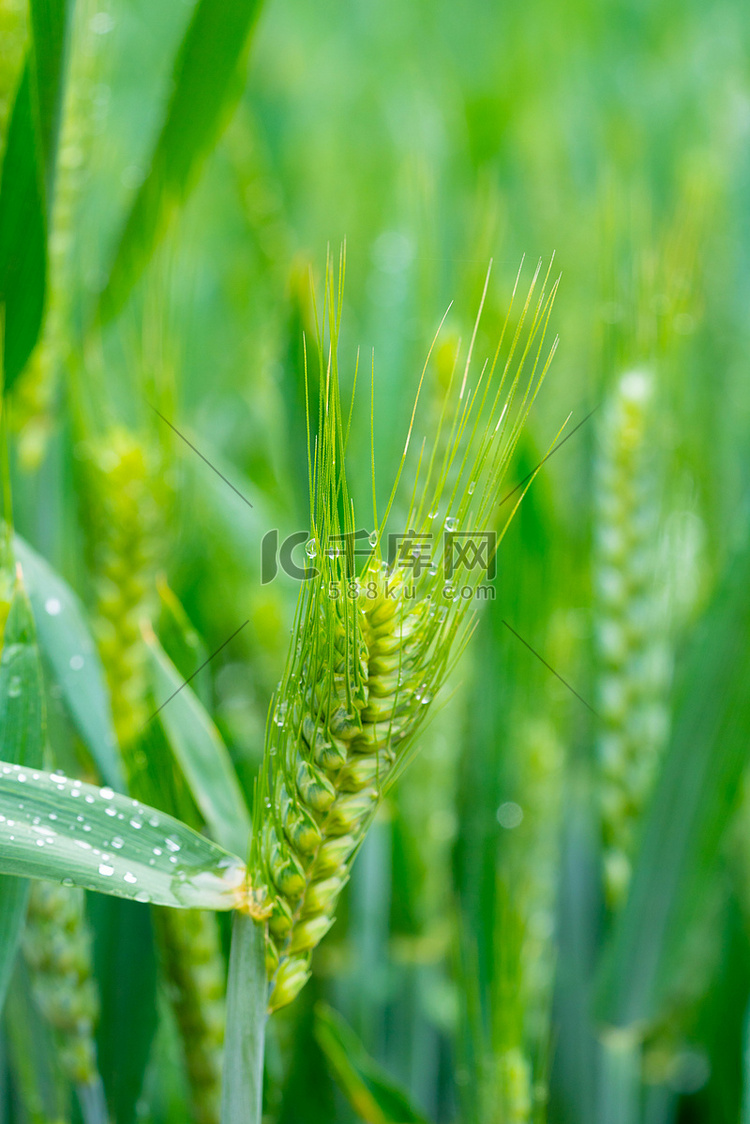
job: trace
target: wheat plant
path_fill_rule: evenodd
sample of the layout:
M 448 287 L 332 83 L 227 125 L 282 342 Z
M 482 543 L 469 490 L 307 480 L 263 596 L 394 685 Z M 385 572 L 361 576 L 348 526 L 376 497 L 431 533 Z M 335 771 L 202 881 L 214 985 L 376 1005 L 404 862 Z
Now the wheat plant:
M 748 10 L 731 2 L 697 5 L 592 4 L 310 5 L 298 0 L 0 0 L 0 1111 L 0 1124 L 625 1124 L 746 1124 L 750 1118 L 747 839 L 746 791 L 750 617 L 747 484 L 747 72 Z M 564 281 L 553 312 L 563 343 L 543 395 L 553 275 L 512 281 L 518 260 L 552 251 Z M 344 285 L 331 263 L 314 298 L 307 274 L 329 239 L 353 246 Z M 453 298 L 421 375 L 429 338 Z

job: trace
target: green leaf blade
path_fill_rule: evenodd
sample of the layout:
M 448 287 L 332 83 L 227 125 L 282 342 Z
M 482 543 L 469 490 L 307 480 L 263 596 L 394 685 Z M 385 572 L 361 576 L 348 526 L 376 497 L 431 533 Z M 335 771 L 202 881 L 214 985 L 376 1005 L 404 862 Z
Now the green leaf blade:
M 236 853 L 243 854 L 247 851 L 251 828 L 249 814 L 227 749 L 218 731 L 203 706 L 166 655 L 155 636 L 148 635 L 146 641 L 149 652 L 154 697 L 158 700 L 170 700 L 158 710 L 158 719 L 204 819 L 210 834 L 219 844 Z
M 19 536 L 14 537 L 14 552 L 22 568 L 37 626 L 39 645 L 61 690 L 69 714 L 93 758 L 105 782 L 117 790 L 124 787 L 105 676 L 94 641 L 87 625 L 83 608 L 74 592 L 52 567 Z
M 30 65 L 27 60 L 18 90 L 9 126 L 0 184 L 0 302 L 5 310 L 3 366 L 5 389 L 10 390 L 23 370 L 40 334 L 45 300 L 47 263 L 46 242 L 47 231 L 46 206 L 43 185 L 44 170 L 39 159 L 39 147 L 32 106 L 32 82 Z
M 51 204 L 63 79 L 69 7 L 68 0 L 32 0 L 30 7 L 32 40 L 13 107 L 0 180 L 0 303 L 5 307 L 4 353 L 5 388 L 10 389 L 22 372 L 37 342 L 43 323 L 47 267 L 47 228 Z
M 31 606 L 20 582 L 15 590 L 6 624 L 2 656 L 0 660 L 0 744 L 11 761 L 20 766 L 38 767 L 42 764 L 44 745 L 44 715 L 42 674 L 35 636 Z M 0 1011 L 3 1005 L 25 919 L 29 889 L 25 880 L 0 876 Z
M 242 907 L 246 903 L 247 873 L 244 863 L 174 818 L 113 791 L 72 780 L 59 773 L 45 773 L 9 763 L 0 763 L 0 873 L 48 879 L 128 899 L 179 908 L 229 910 Z
M 223 1072 L 221 1124 L 262 1124 L 262 1114 L 265 1030 L 267 1018 L 268 986 L 265 959 L 266 946 L 264 926 L 251 918 L 237 913 L 234 917 L 227 994 L 227 1022 Z
M 117 313 L 143 270 L 174 212 L 186 195 L 203 160 L 213 146 L 224 119 L 238 92 L 238 71 L 260 8 L 260 0 L 244 0 L 228 5 L 221 0 L 199 0 L 175 60 L 171 98 L 162 128 L 153 152 L 149 169 L 130 210 L 99 305 L 99 315 L 105 321 Z

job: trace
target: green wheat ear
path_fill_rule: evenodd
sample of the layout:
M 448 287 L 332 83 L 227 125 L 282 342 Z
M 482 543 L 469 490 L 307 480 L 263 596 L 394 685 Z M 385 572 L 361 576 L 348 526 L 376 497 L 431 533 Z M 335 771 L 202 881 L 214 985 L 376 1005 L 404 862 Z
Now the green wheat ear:
M 386 512 L 371 534 L 369 556 L 358 575 L 348 548 L 357 529 L 344 467 L 348 421 L 341 408 L 337 352 L 343 297 L 344 258 L 342 253 L 337 287 L 330 266 L 326 270 L 324 313 L 318 334 L 320 381 L 317 440 L 309 441 L 310 499 L 309 578 L 302 585 L 287 665 L 272 705 L 267 731 L 265 756 L 257 791 L 252 864 L 257 884 L 267 886 L 267 955 L 271 1011 L 291 1003 L 309 977 L 312 951 L 333 923 L 336 904 L 379 803 L 407 761 L 416 736 L 471 630 L 470 606 L 483 574 L 461 563 L 446 583 L 441 558 L 419 559 L 418 545 L 388 562 L 383 556 L 384 532 L 417 423 L 418 392 L 404 450 Z M 557 283 L 547 292 L 549 269 L 534 304 L 540 271 L 538 267 L 515 329 L 509 332 L 510 309 L 494 356 L 475 378 L 472 363 L 481 305 L 463 368 L 453 365 L 431 452 L 419 451 L 406 524 L 417 535 L 496 530 L 501 538 L 524 491 L 498 512 L 503 477 L 555 347 L 543 358 L 545 334 Z M 469 597 L 456 598 L 458 589 L 469 590 Z
M 667 700 L 670 675 L 670 652 L 666 634 L 666 621 L 657 583 L 658 473 L 649 438 L 655 423 L 653 411 L 654 379 L 648 370 L 630 370 L 614 385 L 601 419 L 599 450 L 596 465 L 596 547 L 594 573 L 596 592 L 596 641 L 599 660 L 598 708 L 604 722 L 598 739 L 599 791 L 604 851 L 604 879 L 607 901 L 612 908 L 620 907 L 627 893 L 638 827 L 668 734 L 669 716 Z

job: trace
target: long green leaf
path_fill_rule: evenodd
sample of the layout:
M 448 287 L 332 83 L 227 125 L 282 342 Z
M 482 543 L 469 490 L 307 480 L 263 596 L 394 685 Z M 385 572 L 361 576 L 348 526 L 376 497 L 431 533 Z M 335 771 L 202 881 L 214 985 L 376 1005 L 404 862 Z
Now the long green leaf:
M 265 1029 L 267 1017 L 267 978 L 265 960 L 265 928 L 248 916 L 236 913 L 234 918 L 228 980 L 226 1037 L 224 1058 L 221 1118 L 222 1124 L 262 1124 L 262 1105 Z
M 0 744 L 6 757 L 19 766 L 37 768 L 42 764 L 44 741 L 43 685 L 40 662 L 36 644 L 32 611 L 23 587 L 19 583 L 14 594 L 6 624 L 0 670 Z M 3 1004 L 25 918 L 29 890 L 27 880 L 0 876 L 0 1012 Z
M 6 388 L 10 388 L 22 371 L 37 341 L 43 320 L 47 262 L 47 221 L 50 209 L 60 107 L 68 15 L 68 0 L 32 0 L 30 7 L 32 35 L 30 47 L 12 111 L 0 184 L 0 301 L 5 307 L 4 367 Z
M 321 1003 L 316 1009 L 315 1037 L 327 1059 L 343 1093 L 358 1116 L 368 1124 L 426 1124 L 426 1119 L 410 1102 L 406 1093 L 397 1087 L 368 1054 L 354 1032 L 339 1014 Z
M 8 763 L 0 763 L 0 873 L 44 878 L 134 900 L 181 908 L 227 910 L 243 906 L 248 881 L 244 863 L 174 818 L 113 791 L 71 780 L 59 773 L 48 774 Z
M 260 0 L 237 0 L 228 4 L 223 0 L 199 0 L 175 60 L 171 97 L 164 122 L 153 152 L 148 172 L 139 190 L 127 219 L 99 305 L 100 317 L 106 320 L 119 310 L 143 270 L 173 215 L 188 193 L 204 158 L 212 148 L 229 109 L 241 90 L 239 71 L 260 6 Z
M 99 986 L 101 1009 L 97 1038 L 97 1058 L 113 1120 L 120 1124 L 133 1124 L 158 1021 L 157 1006 L 158 965 L 155 950 L 151 911 L 139 907 L 137 903 L 100 895 L 90 897 L 88 905 L 95 938 L 94 950 L 97 982 Z
M 218 731 L 200 702 L 169 659 L 154 634 L 145 637 L 150 657 L 153 696 L 159 706 L 158 717 L 176 759 L 189 785 L 196 803 L 202 814 L 210 834 L 219 844 L 236 853 L 246 854 L 250 833 L 250 817 L 227 749 Z
M 104 672 L 81 605 L 76 595 L 58 574 L 20 536 L 14 538 L 14 552 L 22 567 L 36 621 L 40 647 L 62 692 L 67 708 L 78 731 L 94 759 L 104 781 L 116 789 L 124 788 Z
M 208 665 L 209 653 L 177 597 L 162 576 L 156 580 L 159 597 L 159 610 L 156 627 L 159 640 L 166 654 L 183 677 L 190 680 L 191 688 L 205 707 L 210 709 L 212 698 L 211 672 Z
M 605 1022 L 619 1026 L 645 1027 L 658 1015 L 668 992 L 685 933 L 691 930 L 691 921 L 701 910 L 707 881 L 715 867 L 722 837 L 735 805 L 740 779 L 750 754 L 747 732 L 750 727 L 750 548 L 733 563 L 710 608 L 693 637 L 681 677 L 673 736 L 645 825 L 629 898 L 618 922 L 601 968 L 599 1014 Z

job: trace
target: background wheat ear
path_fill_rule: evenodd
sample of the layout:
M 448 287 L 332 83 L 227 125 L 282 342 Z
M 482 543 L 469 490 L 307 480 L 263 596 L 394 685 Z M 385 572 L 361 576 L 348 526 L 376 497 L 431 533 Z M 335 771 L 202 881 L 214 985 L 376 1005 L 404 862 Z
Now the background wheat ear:
M 309 449 L 310 535 L 306 548 L 309 570 L 300 593 L 287 666 L 270 710 L 264 762 L 258 787 L 252 864 L 257 883 L 268 886 L 267 960 L 271 1011 L 291 1003 L 309 977 L 312 951 L 333 924 L 337 901 L 348 880 L 351 865 L 384 794 L 406 764 L 418 732 L 471 629 L 469 605 L 483 574 L 461 559 L 447 580 L 437 557 L 427 562 L 410 548 L 387 560 L 383 540 L 417 423 L 417 407 L 429 360 L 425 363 L 396 481 L 381 521 L 374 501 L 375 530 L 370 533 L 365 564 L 358 570 L 352 562 L 358 528 L 346 478 L 345 459 L 350 420 L 343 412 L 339 387 L 338 344 L 342 311 L 345 255 L 342 250 L 337 285 L 328 262 L 322 320 L 318 326 L 318 434 Z M 539 266 L 508 345 L 503 331 L 493 358 L 477 373 L 471 368 L 481 306 L 462 372 L 453 368 L 431 453 L 423 459 L 424 442 L 415 464 L 406 524 L 421 543 L 436 533 L 505 531 L 523 490 L 501 523 L 497 514 L 498 490 L 555 346 L 542 360 L 545 333 L 557 284 L 548 289 L 549 271 L 541 283 Z

